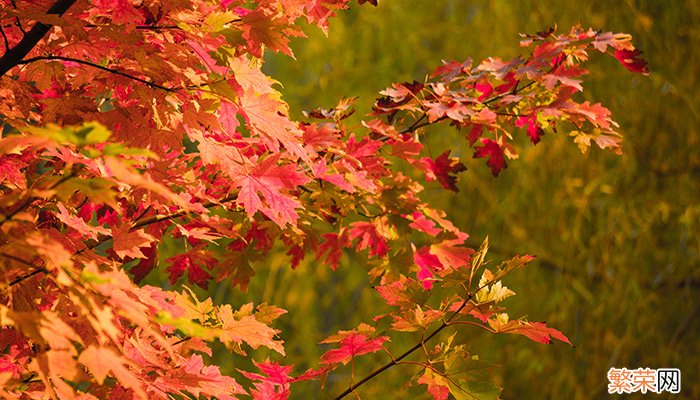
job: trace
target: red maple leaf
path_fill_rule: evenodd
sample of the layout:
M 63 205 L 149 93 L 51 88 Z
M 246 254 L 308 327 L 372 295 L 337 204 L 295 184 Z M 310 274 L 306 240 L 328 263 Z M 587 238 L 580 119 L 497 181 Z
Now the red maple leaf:
M 486 99 L 492 94 L 494 90 L 493 86 L 490 83 L 486 82 L 484 83 L 478 83 L 475 85 L 475 89 L 480 93 L 481 93 L 479 97 L 478 98 L 479 101 L 482 101 Z
M 353 358 L 358 355 L 376 352 L 382 349 L 384 344 L 389 338 L 385 336 L 381 336 L 373 338 L 371 337 L 374 333 L 374 328 L 362 323 L 357 330 L 347 331 L 340 331 L 338 335 L 331 336 L 320 343 L 339 343 L 339 348 L 330 350 L 323 355 L 321 359 L 323 364 L 334 364 L 341 363 L 345 365 Z
M 527 126 L 527 133 L 533 144 L 539 143 L 544 132 L 537 120 L 536 114 L 529 116 L 522 116 L 517 119 L 515 123 L 515 127 L 523 127 Z
M 195 250 L 183 254 L 179 254 L 169 258 L 165 261 L 171 264 L 166 270 L 170 276 L 170 283 L 173 284 L 186 272 L 190 282 L 194 283 L 207 290 L 208 281 L 213 277 L 202 267 L 206 267 L 209 271 L 216 265 L 216 261 L 210 253 L 206 251 L 193 251 Z
M 444 267 L 437 256 L 430 253 L 430 249 L 427 247 L 423 247 L 416 251 L 414 249 L 414 262 L 419 267 L 419 271 L 417 273 L 417 278 L 422 282 L 424 289 L 431 289 L 433 285 L 433 278 L 436 272 L 444 269 Z
M 293 365 L 283 365 L 279 363 L 272 362 L 268 359 L 261 363 L 253 362 L 261 372 L 261 374 L 247 372 L 239 369 L 240 373 L 249 379 L 254 380 L 255 389 L 250 390 L 254 400 L 262 400 L 277 399 L 281 400 L 289 398 L 290 393 L 290 383 L 309 380 L 316 379 L 325 372 L 325 369 L 315 370 L 311 369 L 297 377 L 289 376 L 293 369 Z
M 559 340 L 573 346 L 567 337 L 562 333 L 555 329 L 547 327 L 545 323 L 539 322 L 515 321 L 513 320 L 505 322 L 498 318 L 488 319 L 489 324 L 497 333 L 506 333 L 523 335 L 534 341 L 545 344 L 551 344 L 553 339 Z
M 483 146 L 475 148 L 474 158 L 479 158 L 488 157 L 487 164 L 491 169 L 493 175 L 497 177 L 501 170 L 505 169 L 507 165 L 505 160 L 503 151 L 497 142 L 491 139 L 483 138 L 480 140 Z
M 446 240 L 440 243 L 431 245 L 430 248 L 430 253 L 434 255 L 439 259 L 444 268 L 451 268 L 455 269 L 467 266 L 470 259 L 474 251 L 473 249 L 462 246 L 461 245 L 466 238 L 466 233 L 464 237 L 452 240 Z
M 369 222 L 359 221 L 353 223 L 349 233 L 349 239 L 352 240 L 359 238 L 357 245 L 357 252 L 361 251 L 366 248 L 369 248 L 369 256 L 374 257 L 376 256 L 381 257 L 387 254 L 388 250 L 387 241 L 379 232 L 375 224 Z
M 647 75 L 650 73 L 647 61 L 642 58 L 642 52 L 636 49 L 630 50 L 623 49 L 619 49 L 615 51 L 615 58 L 626 68 L 631 71 Z
M 405 217 L 412 221 L 409 225 L 412 228 L 422 232 L 426 233 L 431 236 L 434 236 L 438 234 L 442 231 L 441 229 L 436 227 L 434 222 L 426 218 L 423 213 L 418 212 L 414 212 L 410 217 L 406 216 Z
M 142 251 L 146 258 L 140 260 L 138 264 L 137 264 L 129 270 L 129 273 L 132 274 L 136 283 L 140 282 L 152 271 L 155 266 L 157 255 L 157 247 L 154 242 L 150 247 L 143 248 Z
M 253 167 L 254 169 L 245 173 L 241 173 L 237 178 L 236 185 L 241 188 L 237 200 L 246 210 L 250 218 L 258 211 L 260 211 L 280 226 L 284 226 L 288 223 L 294 224 L 299 217 L 295 209 L 301 207 L 299 201 L 283 192 L 308 182 L 309 178 L 296 171 L 296 166 L 292 164 L 278 165 L 279 154 L 264 160 Z
M 465 171 L 467 168 L 456 157 L 450 158 L 449 155 L 451 151 L 447 150 L 434 160 L 426 157 L 422 158 L 429 168 L 426 172 L 426 178 L 429 180 L 433 180 L 437 179 L 440 184 L 446 189 L 457 192 L 456 182 L 457 178 L 454 174 Z
M 338 233 L 331 233 L 323 234 L 322 236 L 325 240 L 316 249 L 316 259 L 319 260 L 325 255 L 325 262 L 330 265 L 333 270 L 336 270 L 339 264 L 343 249 L 349 247 L 351 243 L 345 228 L 341 228 Z

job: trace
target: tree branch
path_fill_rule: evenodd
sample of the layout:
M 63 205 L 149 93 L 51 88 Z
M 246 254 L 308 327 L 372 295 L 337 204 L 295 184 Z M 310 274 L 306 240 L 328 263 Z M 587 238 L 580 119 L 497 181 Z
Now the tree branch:
M 176 91 L 176 88 L 169 88 L 158 84 L 115 69 L 103 66 L 99 64 L 88 61 L 62 56 L 52 55 L 50 56 L 39 56 L 20 61 L 16 64 L 28 64 L 32 62 L 44 60 L 57 60 L 77 63 L 88 66 L 131 79 L 144 84 L 148 86 L 170 92 Z
M 431 333 L 419 342 L 396 358 L 377 369 L 356 383 L 351 385 L 344 391 L 334 398 L 334 400 L 340 400 L 367 382 L 393 366 L 399 364 L 402 360 L 410 355 L 417 350 L 421 348 L 436 335 L 449 326 L 451 322 L 466 306 L 473 296 L 471 292 L 464 300 L 458 309 L 453 312 L 453 314 Z
M 12 219 L 16 215 L 25 209 L 38 199 L 37 197 L 29 197 L 26 201 L 17 208 L 11 212 L 5 215 L 4 218 L 0 223 L 0 227 L 6 222 Z M 50 190 L 54 189 L 74 176 L 72 172 L 62 177 L 57 181 L 51 185 L 46 189 Z
M 0 77 L 4 75 L 11 69 L 19 64 L 22 60 L 50 30 L 51 26 L 38 22 L 24 36 L 20 42 L 4 54 L 0 59 Z M 46 12 L 47 15 L 63 15 L 77 0 L 57 0 Z
M 174 219 L 188 214 L 187 211 L 182 210 L 169 214 L 156 216 L 142 220 L 142 221 L 132 224 L 131 231 L 156 223 Z M 37 268 L 24 275 L 17 278 L 10 283 L 9 286 L 15 285 L 37 274 L 48 271 L 43 267 L 37 267 Z M 230 194 L 216 202 L 208 202 L 203 204 L 203 207 L 207 208 L 211 208 L 216 206 L 236 199 L 237 195 Z M 80 254 L 86 250 L 94 248 L 110 239 L 110 236 L 105 236 L 77 251 L 74 255 Z M 35 267 L 35 265 L 27 261 L 5 253 L 0 253 L 0 255 L 5 257 L 30 266 Z

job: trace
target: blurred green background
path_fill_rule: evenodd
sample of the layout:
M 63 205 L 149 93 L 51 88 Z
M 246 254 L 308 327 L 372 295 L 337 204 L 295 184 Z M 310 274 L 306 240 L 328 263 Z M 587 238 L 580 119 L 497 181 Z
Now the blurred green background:
M 316 29 L 306 29 L 309 38 L 293 42 L 296 60 L 271 54 L 264 70 L 285 85 L 283 92 L 297 118 L 303 109 L 334 106 L 342 96 L 360 96 L 355 124 L 369 111 L 378 91 L 395 82 L 422 78 L 443 59 L 482 59 L 489 56 L 512 57 L 520 53 L 518 32 L 533 33 L 557 24 L 562 31 L 577 23 L 596 29 L 632 33 L 635 45 L 643 51 L 653 73 L 648 77 L 630 74 L 612 58 L 594 55 L 583 95 L 610 107 L 626 138 L 622 157 L 594 149 L 583 155 L 567 136 L 547 135 L 537 147 L 521 142 L 521 157 L 495 180 L 481 160 L 472 160 L 461 136 L 446 126 L 431 130 L 433 151 L 449 148 L 463 157 L 470 170 L 461 175 L 459 194 L 447 193 L 433 185 L 423 195 L 446 210 L 477 246 L 488 233 L 492 246 L 491 257 L 497 261 L 518 253 L 537 254 L 537 262 L 511 276 L 505 283 L 519 294 L 505 303 L 513 316 L 527 315 L 531 321 L 546 321 L 569 336 L 577 348 L 559 344 L 544 346 L 516 336 L 495 336 L 464 328 L 458 339 L 485 361 L 498 365 L 492 378 L 505 388 L 501 397 L 531 399 L 547 398 L 578 399 L 608 398 L 606 371 L 612 367 L 673 367 L 682 369 L 682 394 L 672 398 L 700 399 L 700 311 L 700 244 L 697 233 L 700 220 L 699 84 L 700 3 L 696 1 L 650 1 L 612 0 L 589 2 L 449 0 L 379 0 L 379 7 L 355 6 L 331 21 L 328 38 Z M 366 269 L 350 255 L 336 274 L 310 260 L 293 272 L 286 257 L 280 254 L 260 262 L 248 295 L 219 288 L 218 299 L 267 301 L 291 311 L 278 325 L 288 346 L 288 361 L 304 369 L 326 349 L 316 343 L 340 329 L 349 329 L 379 312 L 381 303 L 367 281 Z M 363 400 L 396 392 L 417 369 L 410 366 L 395 367 L 358 391 Z M 300 386 L 297 398 L 324 398 L 339 393 L 349 380 L 350 368 L 331 375 L 324 395 L 311 391 L 318 386 Z M 357 375 L 388 360 L 379 354 L 356 365 Z M 398 398 L 427 398 L 423 391 L 411 388 Z M 416 339 L 408 334 L 405 342 L 393 341 L 396 354 Z

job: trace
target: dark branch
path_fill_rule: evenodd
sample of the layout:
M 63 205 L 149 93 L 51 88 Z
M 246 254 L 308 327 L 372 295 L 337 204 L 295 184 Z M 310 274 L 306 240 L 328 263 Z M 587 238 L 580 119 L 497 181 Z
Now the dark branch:
M 16 215 L 28 207 L 35 201 L 37 200 L 37 198 L 31 197 L 30 197 L 23 203 L 17 208 L 11 212 L 5 215 L 4 219 L 0 222 L 0 227 L 5 223 L 10 220 Z
M 424 114 L 424 116 L 419 119 L 410 126 L 405 129 L 401 130 L 399 133 L 411 133 L 421 128 L 426 126 L 435 124 L 444 120 L 448 119 L 449 118 L 445 115 L 436 119 L 435 121 L 430 122 L 428 121 L 420 123 L 419 122 L 423 120 L 425 115 L 427 115 L 428 114 Z
M 9 283 L 9 286 L 13 286 L 40 273 L 48 272 L 47 271 L 46 269 L 42 267 L 43 268 L 38 268 L 29 273 L 14 279 L 14 280 Z M 24 262 L 24 260 L 20 260 L 19 258 L 9 257 L 9 255 L 5 254 L 2 255 L 5 256 L 14 260 Z
M 20 42 L 4 54 L 0 59 L 0 77 L 6 74 L 9 70 L 18 65 L 46 34 L 50 31 L 51 26 L 38 22 L 24 36 Z M 77 0 L 57 0 L 47 11 L 47 15 L 63 15 Z
M 26 64 L 37 61 L 46 60 L 56 60 L 72 62 L 88 66 L 114 74 L 122 76 L 144 84 L 148 86 L 170 92 L 176 91 L 176 88 L 169 88 L 144 79 L 135 76 L 124 72 L 107 67 L 88 61 L 62 56 L 53 55 L 51 56 L 39 56 L 20 61 L 16 64 Z

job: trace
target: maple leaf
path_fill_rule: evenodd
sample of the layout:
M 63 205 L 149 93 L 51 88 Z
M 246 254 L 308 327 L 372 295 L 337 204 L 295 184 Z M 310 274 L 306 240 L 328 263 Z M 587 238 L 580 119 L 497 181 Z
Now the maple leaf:
M 349 362 L 356 356 L 375 352 L 383 349 L 383 345 L 389 338 L 385 336 L 372 337 L 375 329 L 365 324 L 361 324 L 357 330 L 347 331 L 340 331 L 338 335 L 331 336 L 320 343 L 338 343 L 340 348 L 327 351 L 321 358 L 321 362 L 325 364 L 334 364 L 341 363 L 345 365 Z
M 481 137 L 483 130 L 483 125 L 474 124 L 470 130 L 468 135 L 467 136 L 469 143 L 470 146 L 473 146 L 476 141 Z
M 486 100 L 493 92 L 494 90 L 493 86 L 490 83 L 486 82 L 482 82 L 484 83 L 478 83 L 475 85 L 475 89 L 480 93 L 481 93 L 479 97 L 477 99 L 480 101 Z
M 517 119 L 515 123 L 515 127 L 523 127 L 527 126 L 527 132 L 528 136 L 534 145 L 540 142 L 542 134 L 544 136 L 544 132 L 540 125 L 537 121 L 537 117 L 534 114 L 530 116 L 522 116 Z
M 417 304 L 412 310 L 405 310 L 397 314 L 392 314 L 392 329 L 401 332 L 413 332 L 426 329 L 430 324 L 438 320 L 444 316 L 444 312 L 437 310 L 433 310 L 429 309 L 425 311 Z
M 457 178 L 453 175 L 467 170 L 466 166 L 459 161 L 459 158 L 454 157 L 450 158 L 448 154 L 452 151 L 448 150 L 444 152 L 434 160 L 426 157 L 421 159 L 428 165 L 428 169 L 426 172 L 426 178 L 431 181 L 437 179 L 440 184 L 446 189 L 458 192 L 456 185 Z
M 219 121 L 223 130 L 232 136 L 235 132 L 239 125 L 237 117 L 238 113 L 237 114 L 238 108 L 234 104 L 227 101 L 222 101 L 220 106 L 219 113 Z
M 288 150 L 290 154 L 308 161 L 308 154 L 301 143 L 302 132 L 287 116 L 287 105 L 279 99 L 279 94 L 258 94 L 249 90 L 244 92 L 240 99 L 242 116 L 250 125 L 253 131 L 261 137 L 263 144 L 275 153 L 279 153 L 279 147 L 280 143 Z
M 10 154 L 0 156 L 0 184 L 4 184 L 8 183 L 19 189 L 26 189 L 26 179 L 22 169 L 27 167 L 27 163 L 16 155 Z
M 72 256 L 71 252 L 60 242 L 38 232 L 35 232 L 24 239 L 27 245 L 39 255 L 40 255 L 46 264 L 46 267 L 50 270 L 56 269 L 60 267 L 71 266 L 73 265 Z
M 157 239 L 151 235 L 146 233 L 143 229 L 133 230 L 132 232 L 130 225 L 126 224 L 112 227 L 113 251 L 122 259 L 127 257 L 134 258 L 147 258 L 139 248 L 142 248 L 150 247 L 153 242 Z
M 106 235 L 110 235 L 110 230 L 105 228 L 89 225 L 81 218 L 70 213 L 63 204 L 60 203 L 56 205 L 60 212 L 55 214 L 57 218 L 68 226 L 83 235 L 96 241 L 98 234 Z
M 453 240 L 445 240 L 439 243 L 430 246 L 430 253 L 436 256 L 440 261 L 441 265 L 454 269 L 457 269 L 468 265 L 471 256 L 474 252 L 474 250 L 460 245 L 466 240 L 466 233 L 464 236 Z
M 184 392 L 192 394 L 196 398 L 200 398 L 200 395 L 226 400 L 232 400 L 236 399 L 235 395 L 240 394 L 246 394 L 246 392 L 240 384 L 232 377 L 221 375 L 219 368 L 215 366 L 204 366 L 202 356 L 198 355 L 194 355 L 185 360 L 175 368 L 165 371 L 165 374 L 155 379 L 154 385 L 161 390 L 166 389 L 166 392 L 177 393 Z
M 412 221 L 409 225 L 412 228 L 422 232 L 426 233 L 431 236 L 434 236 L 438 234 L 443 231 L 441 229 L 436 227 L 434 222 L 427 219 L 423 213 L 419 212 L 414 212 L 410 217 L 406 216 L 405 217 Z
M 417 275 L 418 280 L 421 281 L 425 289 L 432 289 L 435 273 L 445 268 L 437 256 L 430 253 L 430 247 L 422 247 L 416 251 L 414 247 L 413 259 L 415 263 L 419 268 Z
M 426 297 L 426 293 L 418 282 L 413 279 L 402 277 L 401 279 L 384 285 L 378 285 L 375 288 L 388 305 L 404 308 L 410 308 L 418 304 L 422 304 Z
M 366 248 L 369 248 L 369 257 L 383 257 L 389 250 L 386 239 L 380 232 L 381 227 L 382 221 L 378 222 L 380 229 L 372 222 L 357 221 L 351 224 L 351 228 L 349 231 L 349 239 L 352 240 L 359 238 L 357 245 L 357 252 L 361 251 Z M 388 221 L 383 221 L 383 223 L 388 223 Z
M 293 58 L 294 56 L 289 46 L 289 39 L 282 31 L 285 27 L 281 20 L 272 18 L 263 11 L 255 10 L 242 15 L 243 38 L 247 41 L 247 47 L 250 53 L 258 58 L 262 58 L 264 45 L 274 51 L 283 53 Z
M 264 346 L 276 351 L 284 356 L 285 352 L 281 341 L 274 340 L 277 331 L 264 324 L 251 315 L 245 315 L 240 318 L 236 318 L 230 305 L 226 304 L 218 308 L 216 315 L 221 324 L 220 340 L 224 343 L 235 343 L 239 344 L 245 342 L 254 349 Z
M 309 178 L 297 172 L 295 165 L 291 164 L 282 166 L 278 165 L 279 155 L 274 155 L 253 166 L 252 170 L 247 173 L 242 173 L 235 177 L 235 185 L 240 187 L 237 202 L 243 206 L 251 218 L 259 210 L 280 226 L 297 223 L 298 216 L 296 209 L 302 207 L 299 201 L 288 195 L 283 193 L 283 190 L 288 190 L 309 182 Z
M 322 158 L 312 165 L 312 170 L 315 178 L 323 180 L 332 183 L 342 189 L 350 193 L 354 193 L 356 190 L 342 175 L 338 174 L 329 174 L 327 165 L 325 159 Z
M 147 398 L 143 389 L 140 380 L 125 364 L 127 364 L 126 360 L 116 353 L 112 348 L 90 345 L 84 350 L 83 350 L 78 358 L 78 362 L 84 365 L 94 376 L 98 383 L 102 384 L 106 378 L 110 373 L 117 378 L 122 385 L 132 389 L 136 393 L 139 398 Z
M 481 289 L 475 293 L 475 297 L 478 303 L 484 303 L 493 302 L 497 303 L 508 297 L 515 295 L 513 291 L 502 285 L 501 281 L 494 282 L 494 278 L 493 274 L 490 270 L 486 269 L 481 278 L 478 285 Z M 490 287 L 487 285 L 490 283 Z
M 165 269 L 170 275 L 170 281 L 173 285 L 186 271 L 189 281 L 196 284 L 206 290 L 209 281 L 212 277 L 203 267 L 211 271 L 217 262 L 209 252 L 197 251 L 190 251 L 183 254 L 178 254 L 165 260 L 172 265 Z
M 324 369 L 318 370 L 309 370 L 305 373 L 297 377 L 289 376 L 293 369 L 293 365 L 281 365 L 280 363 L 272 362 L 267 359 L 261 363 L 253 362 L 262 374 L 253 373 L 245 371 L 239 370 L 244 376 L 256 382 L 254 383 L 255 389 L 251 390 L 251 394 L 255 400 L 260 400 L 277 399 L 282 400 L 287 399 L 290 393 L 289 388 L 290 383 L 318 378 L 318 376 L 324 373 Z
M 325 253 L 325 262 L 330 265 L 333 270 L 337 270 L 342 253 L 343 248 L 346 248 L 350 246 L 350 240 L 347 235 L 345 228 L 341 228 L 340 233 L 331 233 L 323 234 L 324 242 L 319 245 L 316 250 L 316 258 L 321 259 Z
M 475 148 L 474 158 L 481 158 L 488 157 L 487 164 L 491 169 L 493 175 L 498 176 L 501 171 L 507 167 L 503 151 L 497 142 L 491 139 L 483 138 L 481 140 L 482 146 Z
M 559 331 L 555 329 L 547 327 L 545 323 L 539 322 L 530 322 L 518 320 L 508 320 L 507 314 L 498 314 L 496 317 L 488 320 L 489 325 L 498 333 L 506 333 L 523 335 L 534 341 L 545 344 L 551 344 L 553 339 L 559 340 L 573 346 L 567 337 Z
M 594 48 L 601 52 L 606 52 L 607 47 L 610 46 L 617 50 L 633 50 L 634 48 L 631 42 L 632 36 L 628 34 L 620 33 L 605 32 L 597 34 L 592 44 Z
M 432 395 L 434 400 L 447 400 L 449 396 L 449 382 L 448 378 L 442 376 L 436 373 L 432 370 L 426 368 L 424 372 L 418 380 L 417 383 L 427 385 L 428 392 Z
M 640 73 L 644 75 L 649 75 L 650 73 L 647 61 L 642 58 L 642 52 L 636 49 L 629 50 L 627 49 L 617 49 L 615 52 L 615 58 L 626 68 L 630 71 Z

